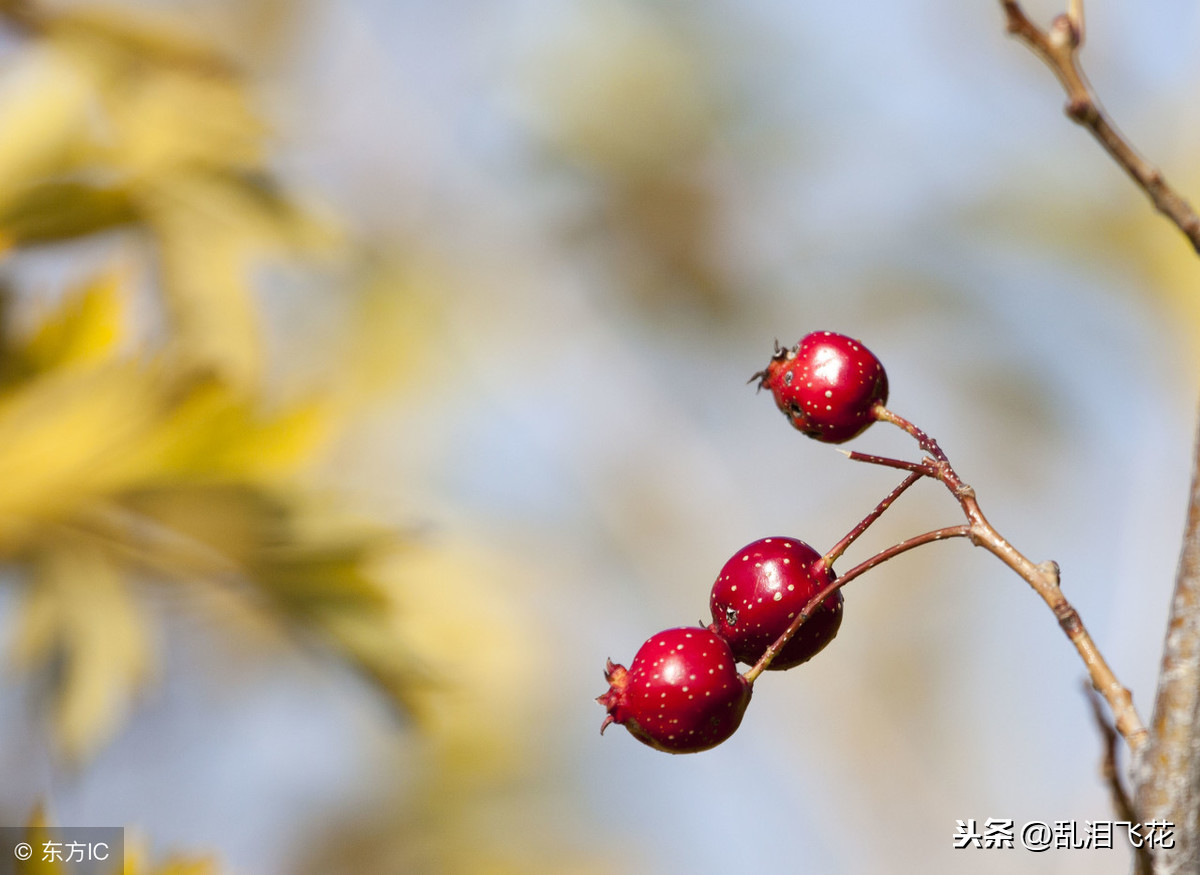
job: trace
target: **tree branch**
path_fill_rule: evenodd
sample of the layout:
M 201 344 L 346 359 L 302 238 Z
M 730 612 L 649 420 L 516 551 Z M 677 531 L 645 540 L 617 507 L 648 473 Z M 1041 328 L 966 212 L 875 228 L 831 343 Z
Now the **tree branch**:
M 1175 824 L 1176 849 L 1155 849 L 1155 873 L 1200 872 L 1200 736 L 1197 731 L 1200 726 L 1200 429 L 1195 444 L 1190 498 L 1183 542 L 1160 671 L 1150 745 L 1135 761 L 1136 805 L 1143 820 L 1164 820 Z
M 1163 875 L 1200 871 L 1200 436 L 1198 432 L 1194 454 L 1190 504 L 1162 660 L 1154 715 L 1147 744 L 1134 752 L 1135 803 L 1142 822 L 1164 821 L 1175 825 L 1174 848 L 1153 847 L 1153 872 Z M 1185 235 L 1200 255 L 1200 216 L 1167 182 L 1161 172 L 1138 154 L 1104 114 L 1078 63 L 1078 51 L 1084 39 L 1083 0 L 1069 0 L 1068 12 L 1055 18 L 1048 31 L 1042 31 L 1027 18 L 1016 0 L 1001 0 L 1010 32 L 1027 45 L 1052 69 L 1067 93 L 1066 114 L 1085 127 L 1149 197 L 1156 209 L 1172 221 Z
M 1008 31 L 1024 43 L 1049 66 L 1061 83 L 1067 95 L 1065 111 L 1069 118 L 1088 129 L 1100 144 L 1146 194 L 1156 209 L 1174 223 L 1187 238 L 1196 252 L 1200 255 L 1200 218 L 1192 206 L 1169 185 L 1160 170 L 1145 160 L 1113 125 L 1096 98 L 1079 64 L 1078 52 L 1084 38 L 1083 0 L 1071 0 L 1068 12 L 1056 17 L 1046 32 L 1032 23 L 1015 0 L 1000 0 L 1007 19 Z
M 972 543 L 989 551 L 1024 579 L 1046 603 L 1085 664 L 1094 687 L 1107 701 L 1112 711 L 1116 728 L 1135 753 L 1147 744 L 1148 734 L 1134 705 L 1130 691 L 1120 683 L 1082 622 L 1077 612 L 1061 591 L 1058 565 L 1051 561 L 1035 564 L 1003 538 L 982 513 L 974 489 L 960 479 L 946 455 L 929 435 L 914 424 L 878 403 L 874 410 L 875 419 L 896 425 L 914 437 L 921 448 L 935 455 L 934 474 L 956 498 L 969 522 L 966 532 Z

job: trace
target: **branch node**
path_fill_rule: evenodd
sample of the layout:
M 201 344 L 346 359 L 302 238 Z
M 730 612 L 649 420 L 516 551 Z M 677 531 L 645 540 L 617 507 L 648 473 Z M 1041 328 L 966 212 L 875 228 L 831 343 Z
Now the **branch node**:
M 1075 122 L 1086 125 L 1092 123 L 1098 114 L 1095 104 L 1090 96 L 1081 96 L 1069 100 L 1064 108 L 1065 114 Z
M 1065 634 L 1073 640 L 1082 630 L 1082 623 L 1078 614 L 1073 606 L 1064 601 L 1053 608 L 1056 617 Z
M 1050 47 L 1057 53 L 1069 53 L 1075 51 L 1081 43 L 1081 31 L 1068 14 L 1060 14 L 1054 18 L 1047 34 L 1047 40 Z
M 1039 564 L 1036 566 L 1041 573 L 1050 580 L 1055 587 L 1060 587 L 1060 568 L 1056 561 L 1049 560 Z

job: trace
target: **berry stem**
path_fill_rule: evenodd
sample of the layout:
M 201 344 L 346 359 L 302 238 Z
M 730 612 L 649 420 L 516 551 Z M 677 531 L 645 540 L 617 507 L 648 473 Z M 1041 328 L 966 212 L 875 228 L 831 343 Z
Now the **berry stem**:
M 931 474 L 948 488 L 959 503 L 968 521 L 966 534 L 974 544 L 988 550 L 1024 579 L 1047 604 L 1084 662 L 1094 687 L 1107 701 L 1113 714 L 1116 727 L 1134 752 L 1143 748 L 1148 740 L 1148 733 L 1133 704 L 1131 693 L 1118 680 L 1083 624 L 1076 610 L 1062 593 L 1059 583 L 1059 568 L 1055 562 L 1034 563 L 1022 554 L 993 527 L 982 513 L 974 489 L 962 481 L 934 439 L 910 422 L 877 404 L 874 413 L 878 420 L 893 423 L 914 437 L 922 450 L 934 457 Z
M 933 456 L 936 461 L 949 464 L 948 458 L 934 439 L 921 429 L 906 419 L 894 413 L 881 404 L 877 404 L 873 409 L 875 420 L 889 422 L 901 428 L 916 439 L 921 449 Z
M 925 475 L 924 471 L 913 471 L 894 490 L 879 503 L 873 511 L 869 514 L 818 560 L 817 566 L 827 568 L 831 566 L 833 562 L 840 558 L 849 546 L 859 537 L 881 516 L 902 493 Z
M 846 583 L 880 564 L 914 548 L 927 544 L 958 537 L 970 537 L 970 525 L 960 524 L 926 532 L 910 538 L 883 550 L 853 567 L 838 578 L 839 582 Z
M 909 471 L 919 475 L 937 478 L 936 462 L 930 458 L 919 463 L 841 449 L 837 451 L 843 453 L 849 460 Z
M 767 649 L 762 656 L 743 676 L 751 684 L 768 668 L 774 659 L 827 597 L 857 577 L 885 561 L 922 545 L 955 537 L 970 537 L 970 526 L 961 524 L 924 533 L 905 540 L 882 551 L 852 568 L 819 591 L 808 601 L 789 626 Z M 899 488 L 889 498 L 899 494 Z M 906 479 L 902 487 L 910 485 Z

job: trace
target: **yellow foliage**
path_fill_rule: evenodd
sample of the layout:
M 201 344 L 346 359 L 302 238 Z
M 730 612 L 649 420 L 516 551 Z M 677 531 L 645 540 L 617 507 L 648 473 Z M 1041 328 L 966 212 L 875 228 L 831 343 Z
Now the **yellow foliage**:
M 199 375 L 160 356 L 142 363 L 121 356 L 124 296 L 110 277 L 65 297 L 24 342 L 13 343 L 6 352 L 24 376 L 0 394 L 0 475 L 7 484 L 0 496 L 0 555 L 30 566 L 31 578 L 14 657 L 23 668 L 62 665 L 55 677 L 54 729 L 61 751 L 73 758 L 85 757 L 117 727 L 125 705 L 147 674 L 147 642 L 129 585 L 131 573 L 143 568 L 171 578 L 215 577 L 245 581 L 261 593 L 260 607 L 284 623 L 305 628 L 362 669 L 393 699 L 406 705 L 417 675 L 407 650 L 392 628 L 391 599 L 377 580 L 372 558 L 395 540 L 392 533 L 361 524 L 341 524 L 324 516 L 312 521 L 320 502 L 285 484 L 322 446 L 331 426 L 325 403 L 305 402 L 271 411 L 212 375 Z
M 83 179 L 60 178 L 14 192 L 0 213 L 0 253 L 17 244 L 38 244 L 62 241 L 128 224 L 136 219 L 133 202 L 126 188 Z
M 23 195 L 34 181 L 60 173 L 73 162 L 73 152 L 87 125 L 90 90 L 86 77 L 72 65 L 64 63 L 62 57 L 48 45 L 36 44 L 14 59 L 6 72 L 0 111 L 0 129 L 6 133 L 0 140 L 0 212 L 6 212 L 13 200 Z
M 68 296 L 57 312 L 44 319 L 22 350 L 24 359 L 35 372 L 93 364 L 111 358 L 125 335 L 126 312 L 123 287 L 117 276 L 103 275 Z
M 240 389 L 252 390 L 261 379 L 262 365 L 256 307 L 248 276 L 268 247 L 284 244 L 313 248 L 328 247 L 336 238 L 331 230 L 291 205 L 270 180 L 267 164 L 267 130 L 241 77 L 210 48 L 111 13 L 89 12 L 38 16 L 39 38 L 8 75 L 10 99 L 0 102 L 0 127 L 6 131 L 0 151 L 0 250 L 15 245 L 59 241 L 133 224 L 150 233 L 158 246 L 167 316 L 174 321 L 174 358 L 191 366 L 210 370 Z
M 267 483 L 293 473 L 319 449 L 331 428 L 323 404 L 310 400 L 273 412 L 264 411 L 231 390 L 226 383 L 203 379 L 188 383 L 181 398 L 163 409 L 162 416 L 140 446 L 130 448 L 126 463 L 142 486 L 166 481 L 185 482 L 237 481 Z
M 537 754 L 528 727 L 546 702 L 519 679 L 535 676 L 540 649 L 529 621 L 505 594 L 519 575 L 482 550 L 407 545 L 393 529 L 352 517 L 304 483 L 304 475 L 354 407 L 422 371 L 438 319 L 443 276 L 417 259 L 376 259 L 350 249 L 330 225 L 300 207 L 269 173 L 269 133 L 242 74 L 209 46 L 134 19 L 99 11 L 50 13 L 38 5 L 0 2 L 0 13 L 24 26 L 27 46 L 0 80 L 0 127 L 14 134 L 0 141 L 0 256 L 35 246 L 63 246 L 107 232 L 121 244 L 137 239 L 127 270 L 96 272 L 22 320 L 11 318 L 29 297 L 0 290 L 0 559 L 16 571 L 20 594 L 10 661 L 38 682 L 56 751 L 76 765 L 95 753 L 117 729 L 156 666 L 153 637 L 139 599 L 143 588 L 184 584 L 221 596 L 357 670 L 423 730 L 415 741 L 431 754 L 420 767 L 418 860 L 437 859 L 445 871 L 520 871 L 505 835 L 487 835 L 482 847 L 460 840 Z M 340 255 L 357 305 L 353 339 L 323 338 L 338 356 L 336 382 L 287 403 L 268 394 L 255 274 L 270 257 Z M 138 845 L 128 843 L 125 875 L 205 875 L 219 871 L 213 860 L 176 858 L 148 866 Z
M 33 576 L 26 598 L 25 618 L 16 640 L 13 655 L 18 668 L 28 668 L 42 661 L 59 665 L 61 692 L 55 703 L 54 725 L 60 749 L 74 761 L 86 757 L 119 723 L 131 695 L 150 672 L 149 648 L 141 617 L 121 571 L 109 553 L 95 539 L 55 531 L 31 557 Z
M 264 125 L 250 106 L 245 89 L 234 79 L 219 75 L 197 76 L 191 70 L 164 68 L 149 76 L 133 78 L 108 103 L 119 139 L 112 144 L 110 155 L 136 179 L 153 179 L 204 167 L 218 168 L 227 172 L 258 172 L 264 167 Z
M 18 550 L 29 526 L 43 525 L 77 510 L 84 501 L 96 500 L 120 485 L 120 459 L 126 448 L 143 439 L 154 423 L 154 415 L 162 390 L 153 377 L 130 363 L 114 362 L 86 370 L 58 370 L 35 378 L 0 397 L 0 481 L 6 484 L 0 495 L 0 552 Z
M 152 869 L 132 869 L 127 865 L 125 871 L 126 875 L 139 875 L 144 871 L 148 875 L 217 875 L 221 870 L 212 858 L 190 859 L 172 858 Z
M 103 273 L 87 279 L 21 335 L 8 323 L 0 354 L 0 557 L 25 571 L 25 597 L 13 655 L 22 669 L 45 674 L 53 694 L 49 709 L 59 750 L 75 760 L 87 756 L 114 731 L 153 660 L 132 582 L 149 572 L 155 579 L 237 581 L 257 607 L 283 624 L 300 628 L 361 669 L 402 705 L 416 674 L 391 627 L 391 596 L 374 577 L 373 555 L 396 536 L 372 526 L 342 527 L 334 538 L 307 522 L 320 502 L 293 481 L 329 439 L 335 419 L 328 399 L 270 403 L 262 391 L 263 351 L 252 273 L 271 251 L 327 253 L 338 238 L 325 223 L 298 209 L 268 174 L 268 131 L 243 77 L 211 47 L 140 20 L 102 11 L 52 13 L 33 5 L 0 4 L 0 13 L 18 21 L 30 38 L 0 81 L 0 250 L 70 241 L 122 226 L 136 228 L 150 245 L 166 331 L 161 339 L 133 332 L 131 273 Z

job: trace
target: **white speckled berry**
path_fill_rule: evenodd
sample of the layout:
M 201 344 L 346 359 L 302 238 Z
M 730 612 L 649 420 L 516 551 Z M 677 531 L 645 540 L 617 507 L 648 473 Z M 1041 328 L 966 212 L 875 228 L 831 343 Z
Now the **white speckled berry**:
M 755 664 L 770 645 L 784 633 L 811 598 L 836 579 L 833 571 L 818 563 L 821 554 L 804 542 L 791 537 L 769 537 L 751 543 L 735 554 L 723 567 L 711 591 L 710 606 L 714 622 L 709 628 L 727 641 L 737 659 L 748 664 Z M 802 664 L 817 654 L 836 636 L 842 620 L 843 598 L 840 589 L 826 598 L 802 625 L 771 663 L 769 670 L 782 670 Z
M 609 660 L 605 674 L 611 688 L 596 700 L 609 710 L 600 732 L 612 723 L 622 724 L 641 742 L 669 753 L 689 753 L 703 751 L 723 742 L 737 730 L 751 697 L 752 686 L 738 673 L 734 656 L 726 642 L 710 630 L 698 627 L 668 629 L 651 637 L 639 649 L 628 669 Z
M 790 349 L 777 349 L 766 369 L 754 375 L 759 381 L 759 387 L 770 389 L 778 407 L 797 429 L 818 440 L 831 443 L 840 443 L 855 437 L 875 421 L 875 406 L 887 404 L 888 382 L 882 363 L 856 339 L 827 331 L 809 333 Z

